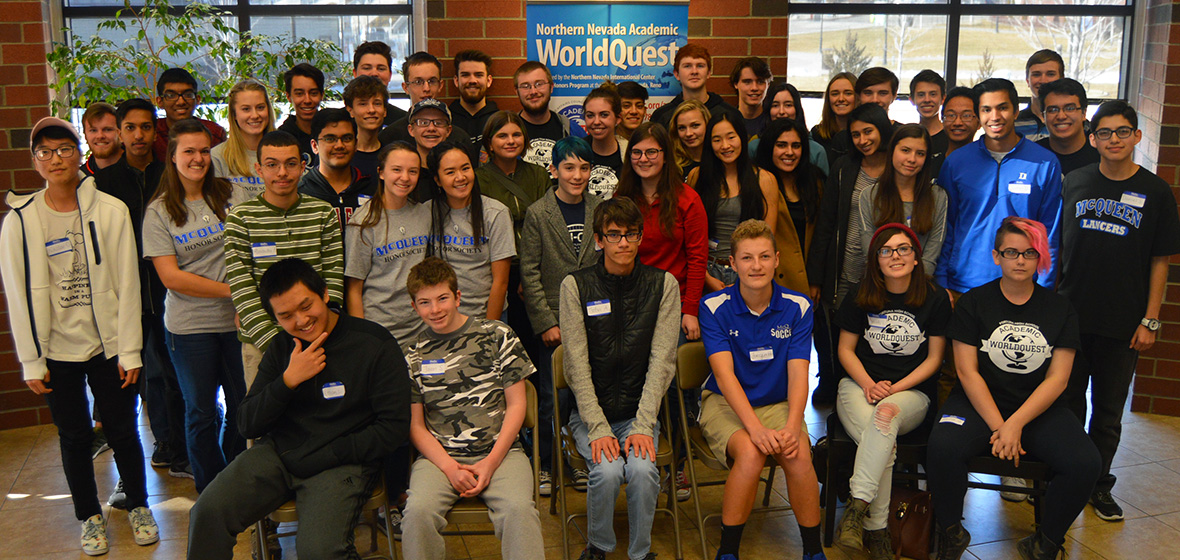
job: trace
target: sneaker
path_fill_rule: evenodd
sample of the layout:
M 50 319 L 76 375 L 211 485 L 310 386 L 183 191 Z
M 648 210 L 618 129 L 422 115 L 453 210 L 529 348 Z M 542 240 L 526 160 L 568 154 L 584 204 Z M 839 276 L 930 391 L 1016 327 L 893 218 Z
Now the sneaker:
M 108 500 L 108 505 L 113 508 L 117 509 L 126 510 L 127 506 L 126 502 L 127 498 L 124 488 L 123 480 L 120 478 L 114 490 Z
M 720 555 L 720 554 L 714 559 L 717 560 L 737 560 L 736 556 L 732 554 L 728 554 Z
M 1116 503 L 1109 491 L 1095 491 L 1090 498 L 1089 503 L 1093 506 L 1095 514 L 1101 519 L 1107 521 L 1122 521 L 1124 517 L 1123 509 Z
M 827 560 L 825 555 L 822 551 L 814 554 L 804 554 L 802 558 L 804 560 Z
M 583 469 L 575 468 L 573 470 L 573 476 L 572 483 L 575 489 L 580 492 L 587 492 L 588 486 L 589 472 Z
M 400 508 L 393 508 L 389 514 L 390 516 L 390 525 L 392 529 L 394 541 L 402 541 L 402 530 L 401 526 L 403 518 L 403 514 Z
M 938 538 L 937 553 L 936 560 L 959 560 L 970 543 L 971 539 L 970 533 L 958 523 L 947 529 L 936 528 Z
M 109 544 L 106 529 L 106 524 L 104 518 L 101 513 L 90 517 L 82 522 L 81 549 L 86 555 L 95 556 L 106 554 L 109 549 Z
M 171 453 L 170 448 L 167 443 L 161 443 L 157 441 L 154 444 L 154 450 L 151 456 L 151 465 L 156 468 L 162 468 L 169 467 L 171 463 L 170 457 Z
M 1012 492 L 1002 491 L 1000 494 L 1002 499 L 1007 501 L 1019 503 L 1028 499 L 1029 494 L 1021 492 Z M 1010 477 L 1001 477 L 1001 485 L 1028 488 L 1029 484 L 1025 479 Z
M 169 476 L 176 478 L 184 478 L 193 479 L 195 478 L 190 464 L 186 462 L 182 464 L 178 463 L 173 463 L 169 466 L 169 470 L 168 472 Z
M 683 502 L 688 500 L 691 496 L 691 486 L 684 470 L 679 470 L 676 475 L 676 498 L 678 502 Z
M 869 560 L 893 560 L 895 557 L 892 548 L 891 536 L 888 528 L 876 530 L 868 530 L 863 532 L 863 538 L 864 546 L 868 551 Z
M 158 527 L 150 509 L 141 505 L 128 513 L 128 517 L 132 530 L 135 543 L 141 546 L 149 545 L 155 543 L 159 540 Z
M 1020 540 L 1017 545 L 1017 550 L 1021 560 L 1055 560 L 1062 547 L 1056 546 L 1049 541 L 1038 531 L 1034 534 Z
M 863 545 L 863 530 L 864 520 L 868 512 L 869 504 L 861 499 L 851 499 L 848 504 L 837 526 L 836 535 L 836 543 L 855 550 L 861 549 Z
M 541 496 L 550 496 L 552 492 L 552 477 L 550 471 L 540 471 L 539 478 L 539 492 Z
M 606 560 L 606 553 L 598 550 L 592 546 L 588 545 L 583 551 L 577 560 Z
M 100 454 L 110 449 L 109 443 L 101 427 L 96 427 L 94 430 L 94 438 L 92 446 L 92 459 L 96 459 Z

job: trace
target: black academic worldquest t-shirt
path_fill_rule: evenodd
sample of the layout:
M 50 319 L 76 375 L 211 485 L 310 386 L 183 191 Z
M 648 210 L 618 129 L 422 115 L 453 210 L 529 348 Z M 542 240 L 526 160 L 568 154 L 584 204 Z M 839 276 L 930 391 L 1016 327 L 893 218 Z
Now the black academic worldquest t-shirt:
M 1028 301 L 1021 305 L 1014 304 L 1005 298 L 1000 287 L 1000 278 L 964 293 L 956 304 L 948 332 L 950 339 L 977 347 L 978 369 L 1001 413 L 1005 418 L 1015 412 L 1044 380 L 1051 363 L 1053 349 L 1060 348 L 1079 349 L 1080 343 L 1077 316 L 1069 299 L 1037 284 Z
M 1111 337 L 1129 342 L 1146 311 L 1152 257 L 1180 254 L 1180 218 L 1177 213 L 1177 202 L 1168 184 L 1158 176 L 1142 168 L 1130 178 L 1122 181 L 1110 180 L 1099 171 L 1098 165 L 1091 165 L 1069 174 L 1063 183 L 1063 202 L 1060 293 L 1068 297 L 1078 311 L 1081 332 Z
M 856 304 L 859 284 L 851 287 L 836 315 L 836 324 L 842 330 L 858 335 L 855 352 L 870 377 L 877 382 L 885 380 L 895 383 L 906 377 L 928 357 L 929 336 L 944 336 L 952 313 L 949 298 L 945 290 L 930 283 L 923 306 L 916 308 L 905 303 L 905 294 L 887 293 L 886 305 L 878 312 L 868 312 Z M 936 376 L 932 376 L 915 388 L 929 395 L 936 393 Z

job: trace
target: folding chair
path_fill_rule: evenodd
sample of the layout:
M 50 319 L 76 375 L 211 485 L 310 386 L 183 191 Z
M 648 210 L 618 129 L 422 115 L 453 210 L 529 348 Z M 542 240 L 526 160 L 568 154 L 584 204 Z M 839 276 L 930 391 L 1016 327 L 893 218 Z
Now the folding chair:
M 278 532 L 277 524 L 295 522 L 299 521 L 295 502 L 293 498 L 268 515 L 268 519 L 276 524 L 276 528 L 273 532 L 268 529 L 264 521 L 259 521 L 256 525 L 258 556 L 261 560 L 271 560 L 269 545 L 281 537 L 293 535 L 297 531 Z M 389 502 L 385 487 L 384 480 L 380 480 L 370 497 L 362 507 L 362 513 L 359 525 L 367 526 L 370 533 L 370 553 L 377 551 L 378 547 L 377 539 L 378 525 L 383 524 L 386 535 L 392 535 L 392 527 L 388 514 L 382 522 L 377 512 L 384 506 L 389 511 Z M 393 543 L 393 539 L 387 539 L 388 555 L 367 556 L 366 558 L 386 558 L 395 560 L 398 558 Z M 366 521 L 365 516 L 372 516 Z

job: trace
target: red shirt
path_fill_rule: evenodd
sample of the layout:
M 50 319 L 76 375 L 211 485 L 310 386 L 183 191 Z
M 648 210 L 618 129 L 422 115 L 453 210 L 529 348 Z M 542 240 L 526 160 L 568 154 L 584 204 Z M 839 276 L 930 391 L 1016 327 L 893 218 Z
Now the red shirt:
M 709 244 L 707 217 L 702 201 L 696 191 L 687 185 L 682 185 L 676 201 L 677 209 L 672 235 L 666 235 L 659 220 L 660 199 L 651 204 L 645 212 L 643 235 L 638 254 L 640 261 L 644 264 L 662 269 L 672 274 L 680 285 L 682 313 L 697 317 L 699 304 L 703 293 Z
M 168 161 L 167 154 L 169 127 L 167 119 L 159 117 L 155 120 L 156 130 L 156 137 L 153 146 L 153 152 L 154 156 L 157 161 Z M 213 138 L 213 147 L 225 141 L 227 137 L 226 130 L 214 122 L 203 119 L 198 119 L 206 128 L 211 134 Z

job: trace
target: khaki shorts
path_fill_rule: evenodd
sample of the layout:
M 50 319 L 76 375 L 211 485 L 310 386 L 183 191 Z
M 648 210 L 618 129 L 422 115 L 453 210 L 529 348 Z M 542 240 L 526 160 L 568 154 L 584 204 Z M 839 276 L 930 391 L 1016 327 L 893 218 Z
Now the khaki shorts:
M 704 437 L 715 457 L 729 463 L 727 456 L 728 441 L 737 432 L 746 428 L 722 395 L 703 389 L 699 422 Z M 788 421 L 788 401 L 780 402 L 754 408 L 754 412 L 765 428 L 782 429 Z M 802 440 L 810 443 L 806 424 L 802 424 Z

